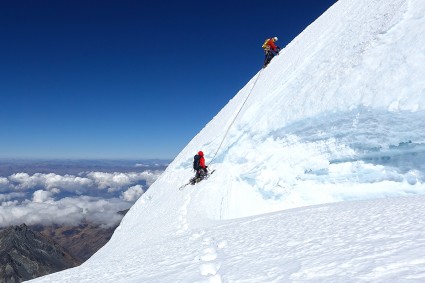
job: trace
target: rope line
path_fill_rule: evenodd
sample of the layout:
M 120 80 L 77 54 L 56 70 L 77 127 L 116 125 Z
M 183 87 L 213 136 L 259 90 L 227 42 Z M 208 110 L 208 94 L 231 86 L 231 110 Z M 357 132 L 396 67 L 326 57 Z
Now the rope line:
M 246 103 L 254 88 L 263 70 L 264 69 L 261 69 L 251 89 L 237 113 L 233 119 L 233 120 L 227 129 L 225 134 L 218 148 L 210 162 L 209 161 L 208 165 L 212 163 L 215 159 L 217 155 L 218 152 L 222 146 L 225 139 L 230 129 L 234 123 L 236 119 Z

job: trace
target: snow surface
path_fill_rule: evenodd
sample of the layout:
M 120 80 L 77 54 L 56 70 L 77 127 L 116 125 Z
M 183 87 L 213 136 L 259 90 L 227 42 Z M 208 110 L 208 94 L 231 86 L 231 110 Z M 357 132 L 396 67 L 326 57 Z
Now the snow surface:
M 425 4 L 423 0 L 340 0 L 296 38 L 263 70 L 259 71 L 198 135 L 182 151 L 162 175 L 136 203 L 124 218 L 109 243 L 81 266 L 37 279 L 32 282 L 425 282 L 425 79 Z M 180 191 L 179 187 L 192 177 L 191 167 L 193 156 L 198 150 L 204 150 L 209 167 L 217 170 L 209 179 Z

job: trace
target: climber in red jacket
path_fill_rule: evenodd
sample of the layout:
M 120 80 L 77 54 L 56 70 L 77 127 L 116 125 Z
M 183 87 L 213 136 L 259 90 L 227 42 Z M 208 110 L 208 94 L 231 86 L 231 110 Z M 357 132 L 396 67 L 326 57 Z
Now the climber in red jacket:
M 198 154 L 200 156 L 199 163 L 199 167 L 203 169 L 204 170 L 206 170 L 206 168 L 204 154 L 202 151 L 199 151 Z
M 194 156 L 193 168 L 196 172 L 196 173 L 195 177 L 191 179 L 191 181 L 192 185 L 200 181 L 208 174 L 207 167 L 205 164 L 205 160 L 203 151 L 199 151 L 197 155 Z
M 266 39 L 262 47 L 264 50 L 265 54 L 265 58 L 263 68 L 265 68 L 270 62 L 274 56 L 278 55 L 281 48 L 274 43 L 279 39 L 277 37 L 273 37 L 271 38 Z

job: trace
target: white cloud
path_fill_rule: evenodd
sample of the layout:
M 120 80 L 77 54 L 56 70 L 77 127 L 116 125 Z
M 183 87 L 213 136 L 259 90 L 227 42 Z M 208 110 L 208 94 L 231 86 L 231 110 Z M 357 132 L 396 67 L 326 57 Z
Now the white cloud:
M 13 193 L 0 194 L 0 202 L 11 200 L 15 198 L 23 198 L 27 195 L 25 193 L 21 192 L 11 192 Z
M 46 202 L 53 201 L 52 197 L 53 193 L 49 191 L 38 190 L 33 193 L 33 197 L 32 201 L 38 203 L 42 203 Z
M 127 189 L 124 193 L 123 191 L 120 197 L 126 201 L 131 202 L 135 202 L 144 192 L 143 188 L 141 185 L 137 185 Z
M 15 201 L 6 201 L 1 203 L 1 207 L 3 207 L 14 206 L 18 204 L 20 202 L 17 200 L 13 200 Z M 1 225 L 1 221 L 0 223 Z
M 163 172 L 163 171 L 145 171 L 140 174 L 145 178 L 147 186 L 149 187 L 150 186 L 156 181 Z
M 147 184 L 150 185 L 157 179 L 162 172 L 156 172 L 146 171 L 139 173 L 134 172 L 130 173 L 121 173 L 117 172 L 113 173 L 97 172 L 91 172 L 87 174 L 87 177 L 92 179 L 95 183 L 99 189 L 108 189 L 109 192 L 115 191 L 120 191 L 123 187 L 127 187 L 136 184 L 141 181 L 146 181 Z
M 146 183 L 148 187 L 158 178 L 162 171 L 146 172 L 116 173 L 92 172 L 84 173 L 80 176 L 36 173 L 32 175 L 25 173 L 18 173 L 11 175 L 7 178 L 0 178 L 0 193 L 2 188 L 5 193 L 0 194 L 0 227 L 25 223 L 29 225 L 34 224 L 80 224 L 84 219 L 109 226 L 118 223 L 122 217 L 116 212 L 130 208 L 130 203 L 137 200 L 144 192 L 142 184 Z M 120 198 L 112 198 L 107 192 L 120 192 Z M 66 191 L 70 197 L 59 199 L 61 191 Z M 84 195 L 92 192 L 96 197 Z
M 114 173 L 96 172 L 92 172 L 86 175 L 93 180 L 99 189 L 109 189 L 113 188 L 114 190 L 117 189 L 121 188 L 123 186 L 132 184 L 134 182 L 134 178 L 125 173 Z M 136 173 L 131 173 L 129 174 L 133 175 Z
M 45 185 L 47 189 L 51 189 L 55 187 L 61 188 L 68 191 L 74 191 L 78 190 L 82 188 L 87 188 L 93 186 L 93 181 L 87 178 L 72 176 L 74 175 L 65 175 L 63 176 L 51 173 L 44 176 L 45 180 Z
M 14 185 L 15 183 L 14 188 L 18 190 L 25 190 L 29 188 L 37 186 L 37 183 L 35 179 L 30 177 L 29 174 L 25 173 L 17 173 L 8 177 L 9 181 L 13 183 Z
M 47 174 L 37 173 L 30 175 L 26 173 L 17 173 L 12 175 L 7 178 L 0 178 L 0 189 L 3 187 L 8 187 L 17 190 L 39 189 L 50 190 L 54 188 L 60 188 L 60 189 L 81 194 L 85 193 L 88 189 L 95 188 L 102 190 L 108 190 L 109 192 L 113 192 L 125 189 L 138 183 L 144 181 L 145 181 L 149 187 L 159 176 L 163 171 L 157 171 L 153 172 L 149 171 L 137 172 L 123 173 L 117 172 L 113 173 L 97 172 L 88 172 L 85 177 L 81 177 L 72 175 L 64 175 L 64 176 L 52 173 Z
M 27 225 L 40 224 L 56 224 L 77 225 L 85 220 L 108 226 L 117 224 L 123 217 L 116 212 L 129 208 L 129 203 L 117 198 L 104 199 L 85 196 L 75 197 L 68 197 L 55 201 L 49 198 L 49 192 L 45 191 L 37 191 L 33 197 L 33 201 L 27 201 L 20 204 L 16 201 L 2 203 L 0 211 L 0 227 L 15 225 L 26 223 Z
M 5 191 L 9 189 L 9 180 L 7 178 L 1 177 L 0 178 L 0 192 Z
M 52 173 L 47 174 L 37 173 L 31 176 L 26 173 L 17 173 L 8 177 L 9 181 L 13 183 L 15 189 L 20 190 L 25 190 L 37 188 L 51 189 L 52 188 L 58 187 L 68 191 L 75 191 L 81 193 L 89 187 L 93 186 L 93 180 L 86 178 L 78 177 L 71 175 L 65 175 L 63 176 Z

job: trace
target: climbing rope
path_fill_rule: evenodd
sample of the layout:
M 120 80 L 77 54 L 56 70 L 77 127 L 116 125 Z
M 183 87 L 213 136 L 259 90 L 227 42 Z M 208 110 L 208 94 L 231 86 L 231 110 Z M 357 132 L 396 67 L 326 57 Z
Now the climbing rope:
M 212 163 L 213 162 L 222 146 L 225 139 L 230 129 L 234 123 L 239 114 L 243 108 L 248 99 L 252 92 L 263 70 L 264 69 L 261 69 L 250 91 L 244 101 L 240 108 L 233 119 L 231 123 L 227 129 L 225 134 L 218 148 L 210 162 L 209 161 L 208 165 Z

